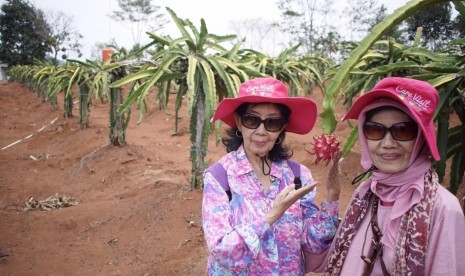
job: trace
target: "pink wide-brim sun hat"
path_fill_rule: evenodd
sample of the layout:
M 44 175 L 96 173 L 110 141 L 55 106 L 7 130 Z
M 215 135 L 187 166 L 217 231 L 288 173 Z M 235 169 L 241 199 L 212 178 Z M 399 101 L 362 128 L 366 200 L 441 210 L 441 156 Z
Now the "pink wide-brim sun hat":
M 302 97 L 289 97 L 287 87 L 280 81 L 273 78 L 256 78 L 241 84 L 237 98 L 225 98 L 218 105 L 214 115 L 211 120 L 212 123 L 219 119 L 232 128 L 237 127 L 233 116 L 235 111 L 242 103 L 273 103 L 286 105 L 291 111 L 285 131 L 300 134 L 306 134 L 310 132 L 314 126 L 317 115 L 317 105 L 310 99 Z
M 427 82 L 408 78 L 394 77 L 390 77 L 382 80 L 374 86 L 372 90 L 364 94 L 357 99 L 350 108 L 346 115 L 343 117 L 342 121 L 349 119 L 358 119 L 359 115 L 363 108 L 372 102 L 381 98 L 390 98 L 400 103 L 405 106 L 418 124 L 424 136 L 431 154 L 437 162 L 441 159 L 438 150 L 433 117 L 439 101 L 438 91 L 432 85 Z

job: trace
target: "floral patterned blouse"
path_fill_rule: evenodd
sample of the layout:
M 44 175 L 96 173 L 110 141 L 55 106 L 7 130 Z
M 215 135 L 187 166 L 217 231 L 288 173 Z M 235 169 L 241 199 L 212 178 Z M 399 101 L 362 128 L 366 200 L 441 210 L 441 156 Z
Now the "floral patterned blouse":
M 322 203 L 321 209 L 315 205 L 316 188 L 311 192 L 300 199 L 287 210 L 282 217 L 271 226 L 265 221 L 265 215 L 270 210 L 277 195 L 287 186 L 293 184 L 294 176 L 286 161 L 272 163 L 270 176 L 272 180 L 271 188 L 265 192 L 251 166 L 242 146 L 236 151 L 230 152 L 219 161 L 227 171 L 228 180 L 232 195 L 231 201 L 218 181 L 207 171 L 204 176 L 204 185 L 202 210 L 203 228 L 207 245 L 210 253 L 207 266 L 208 275 L 304 275 L 304 260 L 301 253 L 302 249 L 317 254 L 324 253 L 330 245 L 338 227 L 338 202 Z M 314 181 L 308 168 L 301 166 L 301 179 L 304 186 Z

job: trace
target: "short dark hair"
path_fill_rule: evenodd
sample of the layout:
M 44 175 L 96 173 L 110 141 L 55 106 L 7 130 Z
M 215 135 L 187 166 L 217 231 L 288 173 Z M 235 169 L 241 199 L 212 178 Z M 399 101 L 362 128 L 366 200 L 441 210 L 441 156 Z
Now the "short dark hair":
M 289 159 L 293 154 L 293 153 L 287 146 L 283 144 L 285 139 L 286 134 L 284 129 L 278 137 L 280 143 L 275 145 L 270 151 L 268 156 L 272 162 L 276 162 Z M 221 139 L 222 143 L 226 146 L 227 153 L 237 150 L 243 143 L 243 138 L 240 132 L 237 127 L 229 128 L 226 132 L 226 136 Z M 292 111 L 285 105 L 281 104 L 275 104 L 280 111 L 282 115 L 287 121 Z M 243 103 L 234 111 L 239 117 L 245 114 L 249 106 L 257 104 L 249 103 Z

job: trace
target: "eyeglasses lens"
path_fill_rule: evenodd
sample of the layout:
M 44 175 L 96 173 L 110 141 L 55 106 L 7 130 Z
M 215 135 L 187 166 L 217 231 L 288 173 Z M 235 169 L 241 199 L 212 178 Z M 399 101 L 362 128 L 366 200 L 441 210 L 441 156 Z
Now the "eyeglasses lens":
M 388 131 L 390 132 L 392 137 L 396 140 L 401 141 L 409 141 L 415 139 L 417 135 L 418 129 L 418 125 L 414 122 L 403 122 L 395 124 L 388 128 L 382 124 L 374 122 L 368 121 L 364 123 L 364 133 L 367 139 L 372 140 L 379 140 L 383 139 Z
M 242 116 L 241 117 L 241 122 L 244 127 L 251 129 L 256 129 L 261 125 L 259 124 L 263 123 L 266 130 L 272 132 L 277 132 L 281 130 L 285 123 L 283 119 L 281 118 L 267 118 L 263 120 L 260 117 L 252 115 L 246 114 Z

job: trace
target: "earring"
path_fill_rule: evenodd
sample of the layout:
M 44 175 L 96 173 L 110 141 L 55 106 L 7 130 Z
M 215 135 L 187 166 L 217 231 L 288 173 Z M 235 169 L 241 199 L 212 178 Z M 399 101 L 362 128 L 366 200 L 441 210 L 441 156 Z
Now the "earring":
M 242 138 L 242 133 L 238 130 L 237 129 L 235 133 L 236 137 L 241 138 Z
M 280 136 L 279 136 L 276 142 L 274 143 L 277 144 L 281 144 L 282 140 Z

